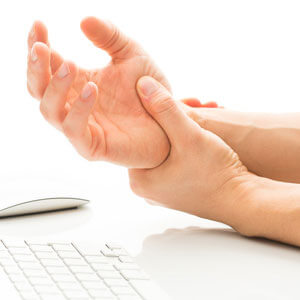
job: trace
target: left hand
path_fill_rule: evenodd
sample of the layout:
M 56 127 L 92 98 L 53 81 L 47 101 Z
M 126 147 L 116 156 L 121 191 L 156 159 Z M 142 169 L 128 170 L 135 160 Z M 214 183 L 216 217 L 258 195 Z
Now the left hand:
M 131 188 L 138 195 L 170 208 L 187 212 L 202 217 L 219 221 L 235 226 L 240 214 L 236 211 L 243 208 L 245 200 L 237 203 L 247 192 L 247 179 L 249 174 L 246 168 L 241 162 L 237 154 L 220 138 L 214 134 L 202 128 L 184 113 L 179 104 L 175 102 L 170 94 L 160 83 L 149 77 L 143 77 L 138 81 L 137 88 L 141 101 L 146 109 L 164 130 L 170 141 L 171 149 L 168 158 L 158 167 L 151 169 L 130 169 L 129 173 Z
M 143 108 L 136 92 L 136 82 L 142 75 L 148 75 L 155 78 L 170 91 L 170 87 L 167 80 L 149 56 L 136 42 L 129 38 L 113 25 L 93 17 L 88 17 L 82 21 L 81 28 L 84 33 L 95 45 L 108 53 L 112 59 L 106 67 L 87 70 L 78 67 L 73 63 L 64 61 L 62 57 L 50 47 L 47 35 L 47 28 L 40 22 L 36 22 L 28 38 L 28 89 L 32 96 L 41 101 L 40 109 L 47 121 L 64 132 L 78 152 L 88 160 L 104 160 L 131 167 L 154 167 L 158 165 L 165 159 L 169 152 L 169 141 L 160 127 Z

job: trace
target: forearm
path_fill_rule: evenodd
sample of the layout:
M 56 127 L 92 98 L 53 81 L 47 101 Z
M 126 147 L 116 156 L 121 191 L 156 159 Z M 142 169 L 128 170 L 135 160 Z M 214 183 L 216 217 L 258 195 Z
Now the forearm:
M 300 113 L 273 114 L 259 113 L 249 113 L 237 112 L 224 109 L 201 109 L 193 109 L 191 115 L 200 125 L 218 135 L 237 152 L 241 160 L 247 167 L 252 172 L 260 176 L 282 181 L 300 183 Z
M 236 217 L 232 222 L 233 227 L 242 234 L 251 237 L 262 237 L 290 244 L 300 246 L 300 185 L 280 182 L 252 175 L 249 175 L 251 181 L 248 195 L 241 200 L 241 209 L 238 207 Z M 244 184 L 250 184 L 248 182 Z

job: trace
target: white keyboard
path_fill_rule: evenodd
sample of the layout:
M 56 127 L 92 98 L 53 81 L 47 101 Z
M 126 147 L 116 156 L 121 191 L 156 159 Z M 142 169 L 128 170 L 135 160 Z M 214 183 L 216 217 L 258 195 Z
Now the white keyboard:
M 29 241 L 10 241 L 0 240 L 0 287 L 1 298 L 5 295 L 4 299 L 16 299 L 33 300 L 38 299 L 49 300 L 72 299 L 139 300 L 143 299 L 152 300 L 169 299 L 165 293 L 156 286 L 134 261 L 132 257 L 120 246 L 116 244 L 105 244 L 101 245 L 76 242 L 77 243 L 59 242 L 49 243 Z

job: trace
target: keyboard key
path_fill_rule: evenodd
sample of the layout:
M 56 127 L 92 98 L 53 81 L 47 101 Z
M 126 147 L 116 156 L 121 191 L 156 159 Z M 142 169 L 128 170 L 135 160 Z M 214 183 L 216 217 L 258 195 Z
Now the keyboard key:
M 98 245 L 86 243 L 73 243 L 74 247 L 78 250 L 81 255 L 85 256 L 101 255 L 101 251 L 100 253 L 101 247 L 98 246 Z
M 90 263 L 109 263 L 108 259 L 106 257 L 102 256 L 86 256 L 85 259 Z
M 7 274 L 22 274 L 22 273 L 21 269 L 17 266 L 5 266 L 4 269 Z
M 27 281 L 26 277 L 22 274 L 10 274 L 9 277 L 11 281 L 15 283 L 18 282 L 27 282 Z
M 55 274 L 53 275 L 60 274 L 71 274 L 67 267 L 65 266 L 61 267 L 57 267 L 51 266 L 50 267 L 46 267 L 46 268 L 50 275 L 51 274 Z
M 129 280 L 133 279 L 140 280 L 144 280 L 149 279 L 149 276 L 145 273 L 143 271 L 135 270 L 123 270 L 120 272 L 125 279 Z
M 32 247 L 30 246 L 35 245 L 48 246 L 49 243 L 39 240 L 26 240 L 25 242 L 28 246 Z
M 141 300 L 142 298 L 138 296 L 128 295 L 119 295 L 118 298 L 120 300 Z M 151 299 L 153 298 L 148 298 Z M 146 299 L 148 299 L 147 297 Z M 155 297 L 154 299 L 156 299 Z
M 42 268 L 41 264 L 38 262 L 19 262 L 18 264 L 21 269 L 38 269 Z
M 70 273 L 68 274 L 55 274 L 51 275 L 52 279 L 56 282 L 77 282 L 73 275 Z
M 59 294 L 43 294 L 42 296 L 42 300 L 64 300 L 66 299 L 63 295 Z M 39 297 L 38 299 L 40 299 Z
M 133 261 L 132 257 L 128 256 L 119 256 L 119 260 L 124 263 L 128 262 L 129 263 L 134 263 L 134 259 Z
M 62 260 L 69 266 L 84 266 L 88 265 L 86 261 L 82 258 L 66 258 Z
M 127 281 L 123 279 L 104 279 L 104 282 L 110 287 L 117 287 L 115 286 L 124 287 L 128 287 L 128 285 L 129 285 Z
M 116 243 L 107 243 L 106 246 L 110 249 L 112 250 L 117 249 L 122 249 L 122 246 Z
M 51 247 L 47 245 L 31 245 L 30 247 L 32 251 L 45 252 L 53 252 L 53 251 L 52 247 Z
M 0 251 L 7 250 L 7 249 L 4 245 L 0 239 Z
M 49 278 L 43 277 L 39 278 L 41 277 L 33 277 L 29 278 L 29 280 L 32 285 L 50 285 L 54 282 Z
M 99 277 L 95 274 L 75 274 L 77 278 L 81 281 L 98 281 L 99 279 Z
M 112 297 L 114 296 L 111 291 L 107 290 L 101 290 L 97 289 L 95 290 L 91 289 L 90 291 L 89 289 L 89 294 L 93 297 L 98 297 L 106 299 L 104 298 L 106 297 Z
M 43 252 L 37 251 L 39 252 L 35 252 L 36 257 L 40 259 L 57 259 L 58 257 L 58 256 L 54 251 L 50 252 Z
M 71 244 L 52 244 L 53 249 L 56 251 L 74 251 L 74 250 L 76 251 L 73 245 Z
M 26 291 L 21 291 L 20 293 L 22 297 L 23 300 L 37 300 L 41 298 L 33 291 L 28 292 Z
M 88 266 L 70 266 L 70 270 L 74 273 L 79 273 L 94 274 L 94 272 L 92 268 Z
M 124 249 L 115 249 L 111 250 L 114 251 L 112 252 L 118 256 L 128 256 L 129 255 L 127 251 Z
M 102 282 L 103 281 L 99 279 L 99 281 L 83 281 L 81 282 L 83 286 L 87 289 L 107 289 L 107 286 Z
M 122 295 L 132 295 L 136 296 L 136 292 L 132 288 L 128 286 L 129 287 L 113 287 L 111 288 L 114 294 L 119 295 L 117 296 Z
M 21 254 L 28 255 L 26 254 L 32 255 L 32 253 L 29 248 L 12 247 L 8 249 L 10 250 L 9 251 L 12 255 L 17 254 Z
M 82 300 L 86 299 L 90 299 L 89 295 L 84 291 L 79 291 L 75 290 L 77 291 L 69 290 L 71 291 L 64 291 L 65 295 L 70 299 L 78 299 Z
M 114 253 L 114 251 L 106 247 L 106 248 L 101 249 L 101 252 L 104 256 L 109 257 L 117 257 L 118 255 Z
M 58 283 L 59 288 L 63 290 L 82 290 L 82 287 L 80 283 L 75 281 L 73 282 L 62 282 Z
M 2 251 L 0 251 L 0 258 L 6 258 L 11 257 L 10 253 L 6 250 Z
M 32 269 L 30 269 L 24 270 L 24 274 L 28 277 L 48 277 L 48 276 L 46 272 L 46 271 L 42 268 L 38 270 Z
M 11 257 L 8 257 L 4 258 L 0 258 L 0 265 L 5 266 L 15 266 L 16 264 L 16 263 Z
M 37 260 L 34 255 L 30 254 L 32 255 L 28 255 L 16 254 L 18 255 L 14 255 L 15 260 L 18 262 L 36 262 Z
M 137 264 L 133 263 L 117 263 L 114 265 L 116 269 L 121 270 L 139 270 L 140 268 Z
M 74 251 L 57 251 L 57 254 L 62 258 L 81 258 L 81 256 L 78 252 L 73 250 Z
M 36 284 L 35 289 L 38 293 L 39 294 L 61 294 L 57 287 L 55 286 L 57 285 L 52 284 L 50 285 L 37 285 Z
M 115 271 L 100 271 L 102 270 L 98 271 L 97 270 L 97 274 L 103 279 L 121 279 L 122 277 L 119 272 Z
M 48 267 L 50 266 L 61 267 L 65 266 L 63 262 L 59 259 L 42 259 L 40 260 L 42 265 Z
M 112 265 L 108 264 L 93 263 L 92 266 L 94 270 L 99 271 L 114 271 L 116 270 Z
M 14 284 L 17 290 L 20 291 L 29 291 L 29 292 L 33 291 L 33 289 L 31 285 L 27 282 L 15 282 Z
M 8 248 L 12 247 L 16 247 L 27 248 L 27 246 L 24 241 L 20 240 L 7 240 L 3 241 L 4 245 Z

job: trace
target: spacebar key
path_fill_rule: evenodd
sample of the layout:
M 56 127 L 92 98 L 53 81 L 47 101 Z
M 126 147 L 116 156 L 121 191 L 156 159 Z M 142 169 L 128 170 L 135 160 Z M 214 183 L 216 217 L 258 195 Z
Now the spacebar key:
M 165 300 L 169 300 L 170 298 L 167 294 L 158 287 L 155 283 L 150 280 L 130 280 L 129 282 L 136 291 L 143 299 L 148 300 L 158 300 L 156 299 Z

